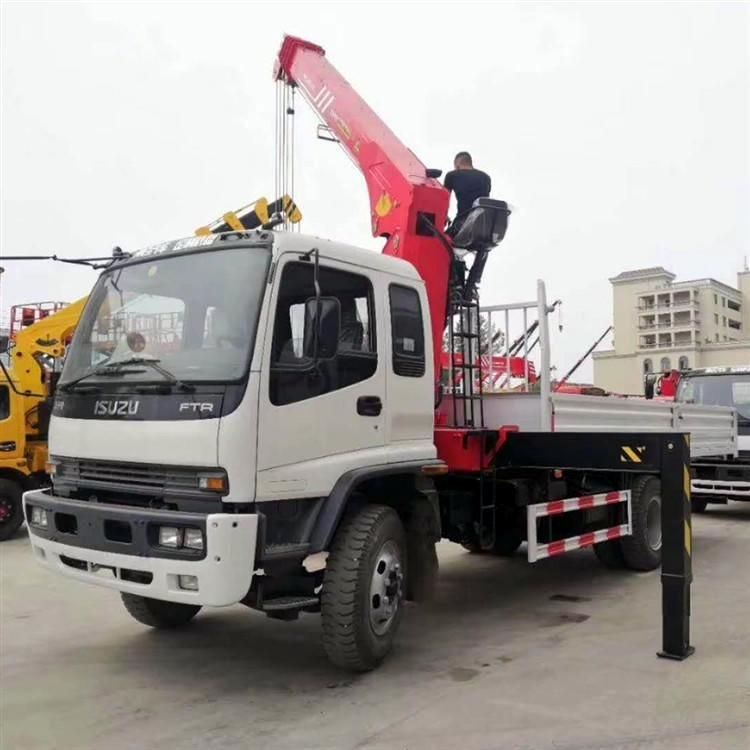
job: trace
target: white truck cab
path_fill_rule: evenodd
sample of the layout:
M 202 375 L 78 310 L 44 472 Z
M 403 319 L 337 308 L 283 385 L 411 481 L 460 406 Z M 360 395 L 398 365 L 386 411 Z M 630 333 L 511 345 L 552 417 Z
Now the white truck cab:
M 696 460 L 692 467 L 692 508 L 694 512 L 704 512 L 710 503 L 726 504 L 730 500 L 750 500 L 750 366 L 715 366 L 688 371 L 682 374 L 677 390 L 676 401 L 682 404 L 698 404 L 706 406 L 733 408 L 736 413 L 737 451 Z
M 55 401 L 49 439 L 52 490 L 26 493 L 25 508 L 34 553 L 42 563 L 65 575 L 122 591 L 130 611 L 139 619 L 173 622 L 205 605 L 222 606 L 243 601 L 271 613 L 298 612 L 305 600 L 312 608 L 330 543 L 353 486 L 397 476 L 403 491 L 416 496 L 422 468 L 434 464 L 432 342 L 424 284 L 411 265 L 398 259 L 305 235 L 264 231 L 193 238 L 150 247 L 106 269 L 96 284 L 74 337 Z M 383 591 L 407 564 L 391 551 Z M 275 584 L 248 598 L 255 575 Z M 285 585 L 278 582 L 308 569 L 319 576 Z

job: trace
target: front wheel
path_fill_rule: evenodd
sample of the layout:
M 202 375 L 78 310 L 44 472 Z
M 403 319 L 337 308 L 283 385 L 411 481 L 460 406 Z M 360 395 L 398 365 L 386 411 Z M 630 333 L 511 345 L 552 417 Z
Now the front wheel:
M 691 500 L 691 512 L 700 514 L 705 512 L 707 508 L 708 502 L 706 499 L 693 497 Z
M 154 599 L 128 593 L 121 593 L 122 601 L 127 611 L 134 619 L 143 624 L 158 629 L 172 629 L 186 625 L 200 611 L 201 606 L 178 603 Z
M 15 533 L 23 522 L 22 491 L 21 487 L 17 482 L 7 479 L 0 479 L 0 541 L 5 541 L 11 538 Z
M 380 663 L 390 650 L 402 616 L 407 554 L 405 530 L 394 509 L 381 505 L 368 505 L 344 521 L 335 536 L 327 563 L 321 598 L 323 644 L 329 659 L 337 666 L 359 672 L 372 670 Z

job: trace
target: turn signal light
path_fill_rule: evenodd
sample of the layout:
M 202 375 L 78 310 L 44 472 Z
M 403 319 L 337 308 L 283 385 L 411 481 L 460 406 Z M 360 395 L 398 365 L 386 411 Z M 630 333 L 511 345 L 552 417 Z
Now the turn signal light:
M 422 466 L 421 469 L 422 474 L 429 476 L 435 476 L 444 475 L 448 473 L 449 469 L 448 465 L 444 463 L 436 463 Z
M 215 491 L 223 491 L 227 490 L 227 479 L 223 476 L 214 476 L 207 475 L 203 476 L 199 476 L 199 488 L 204 490 Z

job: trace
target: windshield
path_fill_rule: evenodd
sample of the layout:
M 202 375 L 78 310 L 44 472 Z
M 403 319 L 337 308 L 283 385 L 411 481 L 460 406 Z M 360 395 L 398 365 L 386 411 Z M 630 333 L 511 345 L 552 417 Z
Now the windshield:
M 681 380 L 677 395 L 677 400 L 686 403 L 694 403 L 706 405 L 718 405 L 731 406 L 735 408 L 741 421 L 750 421 L 750 373 L 746 374 L 730 374 L 686 377 Z
M 270 250 L 258 246 L 153 258 L 141 263 L 122 267 L 103 274 L 93 292 L 71 345 L 61 379 L 61 385 L 88 375 L 86 382 L 158 382 L 164 379 L 152 366 L 113 367 L 117 362 L 138 359 L 154 359 L 171 375 L 182 381 L 233 381 L 243 377 L 249 362 L 270 260 Z

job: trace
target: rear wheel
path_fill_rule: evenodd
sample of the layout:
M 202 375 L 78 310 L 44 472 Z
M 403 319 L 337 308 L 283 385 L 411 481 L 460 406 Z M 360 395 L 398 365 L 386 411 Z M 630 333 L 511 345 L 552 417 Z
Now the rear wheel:
M 691 498 L 691 511 L 694 513 L 703 513 L 707 510 L 708 501 L 702 498 Z
M 497 503 L 495 513 L 495 532 L 493 540 L 489 529 L 484 530 L 479 540 L 480 534 L 474 531 L 475 538 L 463 543 L 464 548 L 473 553 L 488 553 L 500 556 L 511 556 L 516 552 L 523 542 L 523 537 L 519 528 L 519 519 L 517 509 Z
M 631 488 L 632 535 L 622 538 L 620 542 L 625 562 L 628 567 L 635 570 L 648 571 L 655 569 L 661 564 L 662 540 L 661 515 L 661 482 L 656 476 L 642 475 L 636 478 Z
M 616 569 L 626 568 L 626 564 L 621 545 L 619 540 L 611 540 L 603 542 L 594 545 L 594 552 L 599 562 L 607 568 Z
M 368 505 L 344 521 L 335 536 L 327 563 L 321 598 L 323 645 L 330 660 L 337 666 L 354 671 L 369 671 L 378 665 L 390 650 L 402 616 L 407 554 L 405 530 L 394 509 L 381 505 Z
M 144 597 L 127 593 L 121 593 L 121 598 L 126 609 L 133 618 L 143 624 L 158 629 L 169 629 L 176 628 L 186 625 L 200 611 L 201 606 L 171 602 Z
M 7 479 L 0 479 L 0 541 L 4 541 L 10 539 L 15 533 L 23 522 L 22 495 L 22 487 L 15 481 Z

